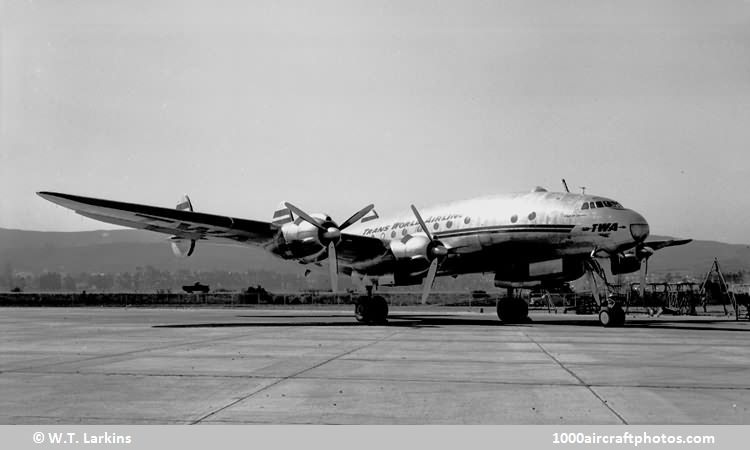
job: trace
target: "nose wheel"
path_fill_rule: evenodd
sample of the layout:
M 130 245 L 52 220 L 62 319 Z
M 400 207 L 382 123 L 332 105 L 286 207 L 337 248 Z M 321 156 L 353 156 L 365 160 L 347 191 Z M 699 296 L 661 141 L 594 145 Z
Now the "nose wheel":
M 620 304 L 616 303 L 611 306 L 605 306 L 600 309 L 599 316 L 599 320 L 602 326 L 607 327 L 616 327 L 623 326 L 626 320 L 625 313 Z

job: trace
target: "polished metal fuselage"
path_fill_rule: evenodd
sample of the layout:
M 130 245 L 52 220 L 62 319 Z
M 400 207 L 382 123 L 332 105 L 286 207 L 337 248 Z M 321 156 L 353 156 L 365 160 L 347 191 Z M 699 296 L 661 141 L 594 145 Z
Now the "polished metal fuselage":
M 629 227 L 634 224 L 648 226 L 643 216 L 628 208 L 602 206 L 606 203 L 617 205 L 613 201 L 599 196 L 543 191 L 532 192 L 490 196 L 448 203 L 420 210 L 430 232 L 448 248 L 452 249 L 451 257 L 441 265 L 440 275 L 493 271 L 501 265 L 514 262 L 531 263 L 561 258 L 587 258 L 595 251 L 620 252 L 636 246 Z M 425 233 L 410 211 L 394 217 L 385 217 L 351 226 L 346 233 L 378 238 L 388 247 L 391 241 Z M 382 274 L 395 270 L 393 258 L 384 257 L 350 264 L 352 270 L 365 274 Z M 594 208 L 581 209 L 584 202 L 590 203 Z

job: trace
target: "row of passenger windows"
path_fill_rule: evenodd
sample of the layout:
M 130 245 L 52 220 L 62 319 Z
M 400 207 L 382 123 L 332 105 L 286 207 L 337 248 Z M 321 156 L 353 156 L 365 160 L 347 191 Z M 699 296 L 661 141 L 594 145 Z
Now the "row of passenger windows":
M 624 209 L 622 205 L 617 202 L 613 201 L 606 200 L 604 201 L 596 201 L 584 202 L 581 207 L 582 210 L 600 208 L 605 207 L 609 207 L 617 209 Z
M 432 225 L 433 230 L 439 230 L 440 226 L 440 222 L 436 222 Z M 446 228 L 450 229 L 453 225 L 453 221 L 449 220 L 445 224 Z M 471 217 L 465 217 L 463 222 L 468 225 L 471 221 Z M 407 228 L 403 228 L 400 235 L 404 236 L 408 234 Z M 397 235 L 397 233 L 394 229 L 391 233 L 391 238 L 395 238 Z

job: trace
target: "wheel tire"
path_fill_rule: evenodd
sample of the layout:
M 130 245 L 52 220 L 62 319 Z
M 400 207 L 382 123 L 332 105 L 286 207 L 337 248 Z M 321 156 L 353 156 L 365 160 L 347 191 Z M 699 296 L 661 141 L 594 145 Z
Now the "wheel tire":
M 371 314 L 370 311 L 372 309 L 370 303 L 369 298 L 362 296 L 355 301 L 355 317 L 358 322 L 364 323 L 368 322 L 368 320 Z
M 498 318 L 504 323 L 511 324 L 527 322 L 528 313 L 528 306 L 524 300 L 516 298 L 514 299 L 499 301 L 497 305 L 497 312 Z
M 610 309 L 612 316 L 613 326 L 623 326 L 626 320 L 626 316 L 624 311 L 620 305 L 616 305 Z
M 602 326 L 607 327 L 611 327 L 615 325 L 615 321 L 612 312 L 606 307 L 600 309 L 599 316 L 599 320 Z
M 375 323 L 386 323 L 389 311 L 387 302 L 384 297 L 380 296 L 376 296 L 372 298 L 373 313 L 371 321 Z
M 519 323 L 524 323 L 529 321 L 528 314 L 528 304 L 524 300 L 519 298 L 517 306 L 517 317 Z
M 355 317 L 358 322 L 365 323 L 382 323 L 386 322 L 388 314 L 388 306 L 386 300 L 381 296 L 377 296 L 370 298 L 365 296 L 361 296 L 355 302 Z
M 373 302 L 377 305 L 375 309 L 378 312 L 375 314 L 374 321 L 380 323 L 384 323 L 388 321 L 388 302 L 382 297 L 378 295 L 372 298 Z

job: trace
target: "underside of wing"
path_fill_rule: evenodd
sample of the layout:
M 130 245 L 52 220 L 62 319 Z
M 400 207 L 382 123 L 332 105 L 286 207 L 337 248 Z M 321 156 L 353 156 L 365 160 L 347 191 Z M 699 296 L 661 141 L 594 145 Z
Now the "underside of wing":
M 337 259 L 347 264 L 357 265 L 357 263 L 372 262 L 383 257 L 390 251 L 381 240 L 376 238 L 364 236 L 342 233 L 341 240 L 337 245 Z
M 218 243 L 225 243 L 262 245 L 272 241 L 278 231 L 278 227 L 270 223 L 168 208 L 122 202 L 51 192 L 37 192 L 38 195 L 47 200 L 70 209 L 83 216 L 104 222 L 131 228 L 147 230 L 171 235 L 185 239 L 214 241 Z

